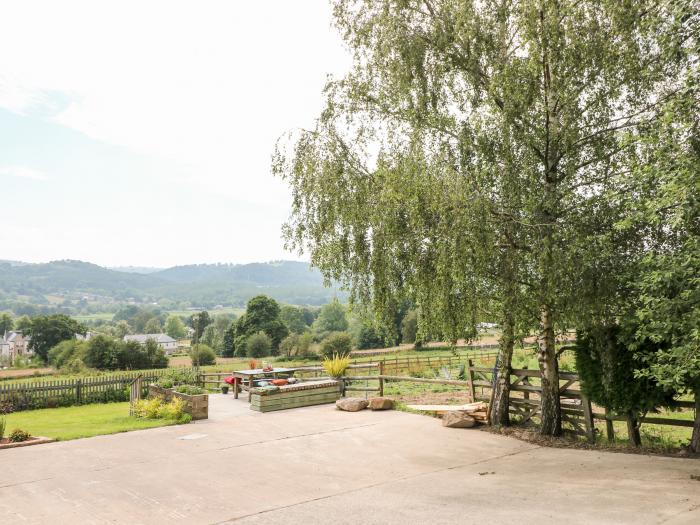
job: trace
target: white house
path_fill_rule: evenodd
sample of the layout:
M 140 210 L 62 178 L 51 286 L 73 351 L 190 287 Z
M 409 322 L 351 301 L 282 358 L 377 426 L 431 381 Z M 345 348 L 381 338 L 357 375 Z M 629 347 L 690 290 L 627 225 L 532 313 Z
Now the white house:
M 31 338 L 30 336 L 25 336 L 22 331 L 11 331 L 5 332 L 0 342 L 0 358 L 9 361 L 10 364 L 18 357 L 24 356 L 29 357 L 34 354 L 29 345 Z
M 168 355 L 169 355 L 175 352 L 178 346 L 177 341 L 166 334 L 137 334 L 124 336 L 124 341 L 135 341 L 142 345 L 145 345 L 147 340 L 154 340 L 158 345 Z

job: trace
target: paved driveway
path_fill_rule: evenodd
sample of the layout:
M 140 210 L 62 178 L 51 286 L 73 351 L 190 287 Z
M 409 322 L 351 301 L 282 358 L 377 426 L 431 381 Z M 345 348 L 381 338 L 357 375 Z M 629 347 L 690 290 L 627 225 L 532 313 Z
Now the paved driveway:
M 178 427 L 171 427 L 0 451 L 0 524 L 31 523 L 54 524 L 189 524 L 234 523 L 238 524 L 357 523 L 381 524 L 448 523 L 528 524 L 565 523 L 700 523 L 700 482 L 689 478 L 700 473 L 700 461 L 536 447 L 513 439 L 474 430 L 445 430 L 436 419 L 397 412 L 342 413 L 327 405 L 265 414 L 252 413 L 243 401 L 220 395 L 211 397 L 211 420 Z

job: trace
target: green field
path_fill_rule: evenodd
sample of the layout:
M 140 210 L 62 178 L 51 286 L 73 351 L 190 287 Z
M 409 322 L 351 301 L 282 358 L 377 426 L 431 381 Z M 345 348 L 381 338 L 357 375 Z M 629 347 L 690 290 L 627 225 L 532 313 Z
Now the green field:
M 111 321 L 115 313 L 107 312 L 102 312 L 100 313 L 89 314 L 83 315 L 72 315 L 73 318 L 80 322 L 88 322 L 101 320 L 104 321 Z
M 134 418 L 129 416 L 129 402 L 97 404 L 60 408 L 34 410 L 8 414 L 6 418 L 6 435 L 16 428 L 27 431 L 34 436 L 41 436 L 61 440 L 67 440 L 128 431 L 152 428 L 174 424 L 174 421 L 159 419 L 151 420 Z
M 80 315 L 72 315 L 73 318 L 80 322 L 92 322 L 100 320 L 103 321 L 111 321 L 114 315 L 112 312 L 101 312 L 99 313 Z M 219 309 L 212 309 L 208 310 L 211 316 L 214 316 L 222 314 L 233 314 L 239 317 L 245 312 L 245 308 L 237 307 L 226 307 Z M 172 310 L 163 312 L 167 315 L 171 315 L 171 314 L 182 317 L 188 317 L 197 312 L 193 310 Z

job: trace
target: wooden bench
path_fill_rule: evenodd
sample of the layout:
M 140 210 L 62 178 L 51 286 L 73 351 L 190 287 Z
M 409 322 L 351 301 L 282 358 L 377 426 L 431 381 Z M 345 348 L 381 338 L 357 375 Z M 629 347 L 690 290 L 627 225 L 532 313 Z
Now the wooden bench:
M 265 412 L 323 404 L 332 403 L 339 399 L 341 395 L 341 383 L 334 380 L 320 380 L 318 381 L 310 381 L 281 386 L 275 389 L 265 388 L 253 388 L 251 392 L 251 400 L 250 409 Z

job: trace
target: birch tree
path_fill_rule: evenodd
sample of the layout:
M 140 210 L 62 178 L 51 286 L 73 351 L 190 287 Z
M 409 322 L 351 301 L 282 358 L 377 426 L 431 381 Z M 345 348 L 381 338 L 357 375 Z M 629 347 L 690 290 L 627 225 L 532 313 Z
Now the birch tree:
M 285 232 L 289 247 L 309 250 L 312 262 L 328 277 L 343 282 L 352 290 L 352 299 L 374 304 L 376 311 L 389 311 L 397 297 L 409 296 L 421 310 L 420 329 L 452 338 L 474 336 L 476 320 L 497 310 L 503 328 L 499 380 L 494 401 L 494 422 L 507 422 L 508 377 L 514 337 L 536 324 L 542 384 L 541 432 L 552 436 L 562 432 L 555 334 L 571 325 L 577 291 L 571 290 L 578 268 L 569 254 L 583 210 L 619 172 L 626 153 L 635 145 L 638 130 L 658 118 L 658 105 L 682 87 L 677 80 L 686 66 L 680 48 L 688 43 L 683 28 L 693 11 L 691 1 L 493 0 L 335 0 L 334 19 L 355 59 L 351 73 L 326 85 L 327 104 L 314 129 L 301 131 L 278 146 L 272 169 L 289 182 L 293 192 L 293 211 Z

